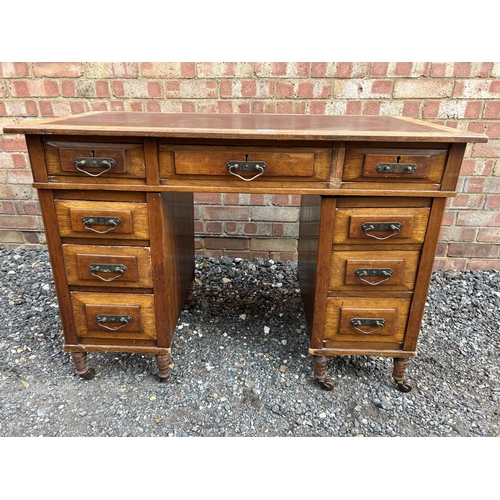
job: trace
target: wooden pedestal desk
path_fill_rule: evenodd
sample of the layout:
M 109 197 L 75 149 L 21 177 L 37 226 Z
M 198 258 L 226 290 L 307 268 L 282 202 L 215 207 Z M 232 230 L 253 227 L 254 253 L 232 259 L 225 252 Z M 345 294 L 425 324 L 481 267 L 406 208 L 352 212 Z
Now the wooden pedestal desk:
M 34 180 L 38 192 L 64 332 L 64 349 L 71 353 L 78 375 L 90 379 L 95 372 L 85 364 L 87 351 L 146 353 L 156 355 L 159 379 L 168 378 L 172 339 L 178 317 L 191 287 L 194 269 L 194 237 L 193 192 L 228 192 L 301 194 L 298 274 L 310 338 L 310 352 L 314 361 L 314 377 L 324 389 L 333 389 L 333 381 L 326 376 L 327 356 L 372 355 L 394 357 L 393 377 L 400 391 L 412 390 L 404 375 L 409 358 L 414 357 L 446 199 L 455 195 L 459 172 L 467 143 L 488 141 L 486 136 L 400 117 L 346 116 L 172 114 L 152 113 L 98 112 L 6 126 L 6 133 L 25 134 Z

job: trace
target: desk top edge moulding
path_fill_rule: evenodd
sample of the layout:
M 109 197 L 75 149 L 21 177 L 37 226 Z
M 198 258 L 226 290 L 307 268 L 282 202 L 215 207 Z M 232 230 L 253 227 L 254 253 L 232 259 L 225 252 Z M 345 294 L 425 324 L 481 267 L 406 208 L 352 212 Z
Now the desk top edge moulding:
M 465 131 L 406 117 L 392 116 L 320 115 L 250 114 L 211 114 L 177 113 L 115 112 L 90 112 L 70 116 L 58 117 L 29 121 L 4 127 L 5 133 L 34 134 L 55 134 L 78 135 L 83 132 L 98 135 L 139 135 L 161 137 L 205 137 L 261 139 L 285 139 L 293 137 L 302 138 L 307 137 L 318 140 L 352 140 L 373 141 L 385 139 L 392 140 L 450 142 L 487 142 L 487 135 Z
M 95 112 L 29 121 L 4 126 L 4 132 L 25 135 L 47 241 L 64 336 L 64 349 L 71 353 L 77 375 L 91 380 L 96 372 L 87 366 L 87 352 L 123 352 L 155 355 L 161 382 L 169 377 L 173 337 L 181 310 L 189 303 L 195 271 L 193 192 L 279 193 L 301 195 L 298 247 L 298 275 L 316 381 L 326 391 L 334 388 L 333 380 L 325 375 L 330 356 L 383 356 L 394 358 L 393 378 L 399 391 L 408 392 L 412 385 L 404 378 L 409 359 L 417 355 L 417 343 L 447 198 L 455 196 L 466 144 L 488 142 L 488 136 L 404 117 L 252 114 L 177 114 L 126 112 Z

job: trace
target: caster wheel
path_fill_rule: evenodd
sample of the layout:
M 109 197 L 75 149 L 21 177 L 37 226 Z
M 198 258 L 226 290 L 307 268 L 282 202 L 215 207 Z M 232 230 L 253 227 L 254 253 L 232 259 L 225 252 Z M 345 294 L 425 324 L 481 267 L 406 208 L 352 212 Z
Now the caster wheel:
M 323 380 L 317 380 L 318 383 L 323 390 L 329 391 L 333 390 L 333 389 L 335 385 L 332 379 L 327 378 Z
M 397 387 L 400 392 L 407 393 L 411 391 L 412 389 L 412 385 L 409 383 L 405 381 L 401 381 L 403 382 L 397 382 Z
M 95 369 L 91 368 L 89 368 L 85 373 L 81 374 L 80 373 L 80 377 L 86 380 L 91 380 L 95 375 Z

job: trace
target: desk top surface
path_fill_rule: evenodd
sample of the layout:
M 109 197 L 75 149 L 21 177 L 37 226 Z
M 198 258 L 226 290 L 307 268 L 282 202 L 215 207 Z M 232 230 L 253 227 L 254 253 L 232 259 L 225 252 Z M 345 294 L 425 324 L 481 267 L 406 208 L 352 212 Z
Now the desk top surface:
M 196 138 L 292 140 L 344 140 L 377 141 L 383 140 L 425 142 L 487 142 L 487 135 L 456 129 L 405 117 L 381 116 L 361 116 L 250 114 L 222 114 L 115 112 L 92 112 L 78 115 L 50 118 L 5 126 L 4 133 L 35 134 L 137 136 Z

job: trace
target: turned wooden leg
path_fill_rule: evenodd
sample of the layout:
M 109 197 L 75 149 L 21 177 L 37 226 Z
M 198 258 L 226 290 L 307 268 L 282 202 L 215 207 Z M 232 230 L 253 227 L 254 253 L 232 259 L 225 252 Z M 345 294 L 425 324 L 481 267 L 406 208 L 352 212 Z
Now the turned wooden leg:
M 407 367 L 409 363 L 409 358 L 394 358 L 394 363 L 393 378 L 397 384 L 397 388 L 402 392 L 410 392 L 412 389 L 412 385 L 404 379 L 404 375 Z
M 75 366 L 75 373 L 84 379 L 89 380 L 93 378 L 95 374 L 95 370 L 92 368 L 87 368 L 87 353 L 81 352 L 72 352 L 71 356 Z
M 170 353 L 165 354 L 161 355 L 156 355 L 156 360 L 158 368 L 158 377 L 160 381 L 163 381 L 168 378 L 170 374 L 170 370 L 169 366 L 170 362 Z
M 321 356 L 313 356 L 314 372 L 314 379 L 318 382 L 322 389 L 328 390 L 332 390 L 334 387 L 334 383 L 332 379 L 326 377 L 327 361 L 327 357 Z

